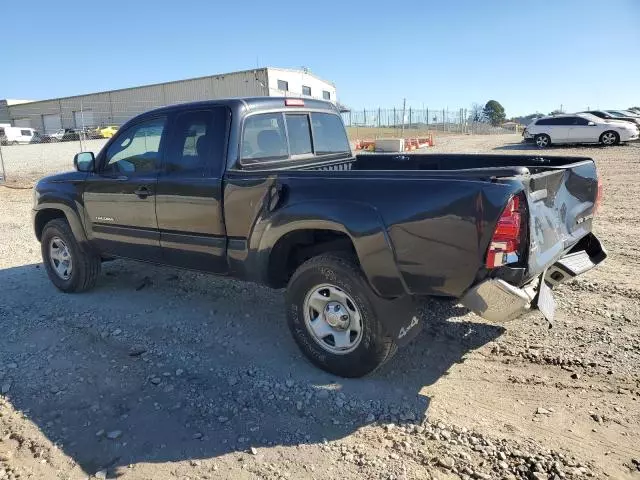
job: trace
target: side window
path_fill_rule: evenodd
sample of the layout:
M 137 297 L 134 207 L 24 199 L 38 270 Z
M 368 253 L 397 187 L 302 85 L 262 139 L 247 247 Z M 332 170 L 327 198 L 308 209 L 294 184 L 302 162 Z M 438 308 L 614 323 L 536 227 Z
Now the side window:
M 584 126 L 588 126 L 589 121 L 586 119 L 582 117 L 576 117 L 575 120 L 575 125 Z
M 29 130 L 21 130 L 21 135 L 24 136 L 31 136 L 31 131 Z
M 538 126 L 543 126 L 551 124 L 549 122 L 550 119 L 541 119 L 535 122 L 537 123 L 534 123 Z
M 258 114 L 247 117 L 244 123 L 241 151 L 241 159 L 250 161 L 261 160 L 276 160 L 288 158 L 288 151 L 285 132 L 283 113 L 270 113 L 268 114 Z
M 217 175 L 220 171 L 220 166 L 223 160 L 226 135 L 226 110 L 223 106 L 208 110 L 192 111 L 179 114 L 174 123 L 172 138 L 168 147 L 165 157 L 166 164 L 165 170 L 168 175 L 177 176 L 206 176 Z
M 346 132 L 340 117 L 338 115 L 326 113 L 311 113 L 315 152 L 319 155 L 324 154 L 351 152 L 348 138 L 347 140 Z
M 160 143 L 164 132 L 166 119 L 162 117 L 149 120 L 132 126 L 118 135 L 114 143 L 110 145 L 107 151 L 105 165 L 103 171 L 109 173 L 127 175 L 136 175 L 154 172 L 158 169 Z
M 296 155 L 311 154 L 312 152 L 309 118 L 307 114 L 285 114 L 291 156 Z

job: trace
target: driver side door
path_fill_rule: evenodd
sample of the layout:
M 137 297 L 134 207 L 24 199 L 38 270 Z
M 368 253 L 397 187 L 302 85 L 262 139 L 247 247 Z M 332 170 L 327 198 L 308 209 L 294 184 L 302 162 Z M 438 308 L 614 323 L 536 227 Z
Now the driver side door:
M 106 255 L 155 262 L 160 262 L 161 258 L 159 232 L 155 209 L 157 179 L 164 150 L 166 117 L 158 116 L 144 119 L 118 132 L 113 140 L 97 159 L 98 171 L 88 176 L 83 197 L 85 206 L 87 230 L 91 241 L 98 251 Z

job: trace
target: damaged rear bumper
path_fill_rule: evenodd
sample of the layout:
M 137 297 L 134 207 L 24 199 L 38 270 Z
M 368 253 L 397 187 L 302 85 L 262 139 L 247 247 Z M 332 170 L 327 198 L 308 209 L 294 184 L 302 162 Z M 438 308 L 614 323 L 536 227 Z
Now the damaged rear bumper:
M 494 278 L 486 280 L 472 287 L 461 299 L 461 303 L 478 315 L 490 321 L 501 323 L 514 319 L 540 302 L 540 308 L 548 319 L 552 320 L 543 308 L 542 296 L 546 297 L 544 304 L 552 300 L 551 288 L 586 272 L 602 262 L 607 256 L 606 251 L 594 235 L 589 234 L 542 274 L 529 283 L 522 287 L 516 287 L 501 279 Z M 543 278 L 545 283 L 541 284 Z

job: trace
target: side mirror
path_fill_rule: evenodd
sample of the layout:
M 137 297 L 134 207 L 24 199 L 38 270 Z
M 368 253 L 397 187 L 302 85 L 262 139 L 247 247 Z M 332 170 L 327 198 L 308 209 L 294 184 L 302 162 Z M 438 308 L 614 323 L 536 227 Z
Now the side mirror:
M 589 121 L 588 126 L 596 126 L 596 123 L 592 121 Z
M 74 156 L 74 166 L 78 172 L 93 172 L 95 169 L 95 157 L 93 152 L 80 152 Z

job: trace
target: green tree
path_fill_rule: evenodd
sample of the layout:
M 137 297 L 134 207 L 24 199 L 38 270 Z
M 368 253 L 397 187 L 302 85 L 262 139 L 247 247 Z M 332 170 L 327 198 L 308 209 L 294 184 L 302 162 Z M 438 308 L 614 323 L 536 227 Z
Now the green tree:
M 486 104 L 483 111 L 484 115 L 493 126 L 501 125 L 506 119 L 506 114 L 503 106 L 497 101 L 493 100 L 489 100 Z

